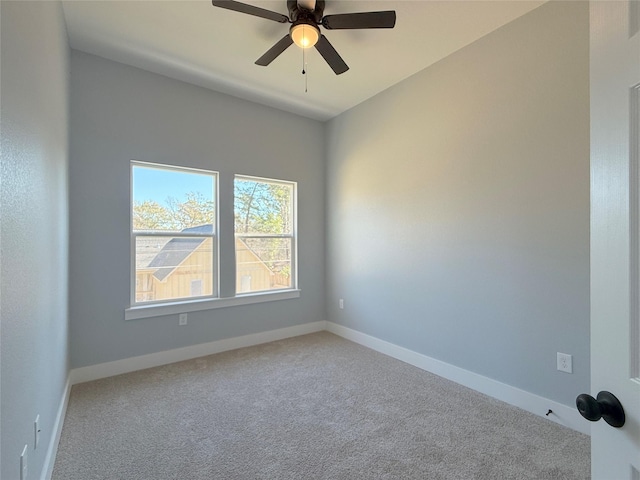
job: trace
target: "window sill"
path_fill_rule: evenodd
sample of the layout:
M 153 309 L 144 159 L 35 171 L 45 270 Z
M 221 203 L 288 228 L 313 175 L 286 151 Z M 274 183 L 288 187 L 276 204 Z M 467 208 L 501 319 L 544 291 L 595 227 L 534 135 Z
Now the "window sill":
M 221 308 L 282 300 L 296 298 L 300 298 L 300 290 L 290 290 L 239 295 L 234 297 L 197 300 L 140 306 L 130 307 L 125 310 L 125 320 L 131 320 L 184 313 Z

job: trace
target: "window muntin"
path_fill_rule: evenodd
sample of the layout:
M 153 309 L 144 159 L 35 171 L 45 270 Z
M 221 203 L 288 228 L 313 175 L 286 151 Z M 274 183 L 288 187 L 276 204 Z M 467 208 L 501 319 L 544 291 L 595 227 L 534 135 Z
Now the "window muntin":
M 295 269 L 296 251 L 295 230 L 296 221 L 295 212 L 296 184 L 291 182 L 242 176 L 235 176 L 234 187 L 235 240 L 236 256 L 236 294 L 296 288 Z
M 216 206 L 217 174 L 213 172 L 138 162 L 132 162 L 132 200 L 131 204 L 132 260 L 133 277 L 131 305 L 138 305 L 215 297 L 217 292 L 216 277 L 217 248 L 216 243 L 217 210 Z

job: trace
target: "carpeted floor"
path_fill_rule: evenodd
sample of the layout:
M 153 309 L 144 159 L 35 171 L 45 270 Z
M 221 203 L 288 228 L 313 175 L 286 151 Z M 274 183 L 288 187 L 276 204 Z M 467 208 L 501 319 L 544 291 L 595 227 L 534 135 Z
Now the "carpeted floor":
M 77 385 L 72 390 L 53 475 L 54 480 L 124 479 L 128 480 L 295 479 L 588 479 L 590 462 L 588 437 L 333 335 L 322 332 Z

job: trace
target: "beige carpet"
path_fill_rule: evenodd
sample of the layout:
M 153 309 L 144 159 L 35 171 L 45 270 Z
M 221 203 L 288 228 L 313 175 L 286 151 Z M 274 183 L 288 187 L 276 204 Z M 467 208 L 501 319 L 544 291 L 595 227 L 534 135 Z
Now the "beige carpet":
M 127 479 L 194 479 L 582 479 L 589 478 L 589 441 L 588 437 L 328 333 L 322 332 L 73 386 L 53 476 L 53 480 Z

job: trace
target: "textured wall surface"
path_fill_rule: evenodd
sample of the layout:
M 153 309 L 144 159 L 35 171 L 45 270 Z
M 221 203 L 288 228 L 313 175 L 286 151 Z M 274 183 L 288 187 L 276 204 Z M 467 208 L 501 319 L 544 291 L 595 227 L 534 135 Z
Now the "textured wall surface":
M 325 319 L 324 216 L 324 133 L 321 123 L 221 94 L 90 55 L 73 51 L 71 60 L 70 228 L 70 293 L 71 363 L 74 368 Z M 227 253 L 221 259 L 221 275 L 228 277 L 234 261 L 232 191 L 233 174 L 250 175 L 298 182 L 299 286 L 302 291 L 301 298 L 189 313 L 188 326 L 178 326 L 177 315 L 124 321 L 124 311 L 130 300 L 130 160 L 146 161 L 220 171 L 221 250 Z
M 40 478 L 58 408 L 63 395 L 68 369 L 67 275 L 68 255 L 67 161 L 68 157 L 68 81 L 69 53 L 64 22 L 60 5 L 53 2 L 13 2 L 1 1 L 1 52 L 2 60 L 1 83 L 2 110 L 1 121 L 1 167 L 2 187 L 0 196 L 1 338 L 0 342 L 1 408 L 1 479 L 19 479 L 19 457 L 25 444 L 28 445 L 28 478 Z M 34 419 L 40 414 L 41 438 L 38 448 L 34 449 Z
M 550 2 L 496 31 L 331 121 L 327 126 L 328 312 L 332 321 L 570 406 L 577 393 L 589 390 L 589 49 L 588 6 L 586 2 Z M 556 351 L 573 354 L 574 374 L 556 372 Z M 338 310 L 338 298 L 344 298 L 344 310 Z

